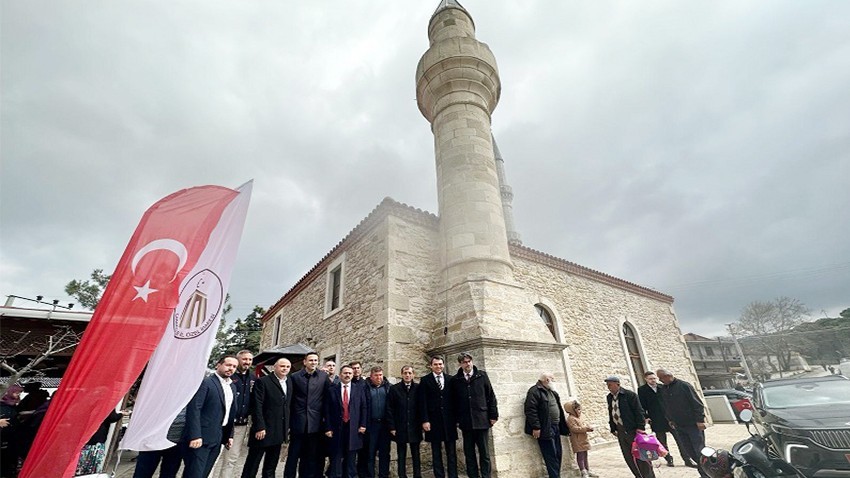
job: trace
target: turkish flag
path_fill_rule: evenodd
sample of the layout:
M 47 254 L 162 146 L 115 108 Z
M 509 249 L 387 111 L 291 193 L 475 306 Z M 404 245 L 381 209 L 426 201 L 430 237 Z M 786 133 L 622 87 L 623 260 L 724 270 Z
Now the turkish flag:
M 185 317 L 178 308 L 181 298 L 181 286 L 186 284 L 200 259 L 211 245 L 214 231 L 221 228 L 223 219 L 237 223 L 240 236 L 251 188 L 249 183 L 242 192 L 218 186 L 204 186 L 179 191 L 157 202 L 145 212 L 111 278 L 44 418 L 20 475 L 21 478 L 73 477 L 81 449 L 107 416 L 122 399 L 138 376 L 165 335 L 191 335 L 196 337 L 214 335 L 226 291 L 222 283 L 219 295 L 199 291 L 192 295 L 194 307 L 189 312 L 192 317 Z M 239 214 L 225 214 L 241 196 L 245 199 Z M 211 282 L 215 271 L 205 276 Z M 230 267 L 236 251 L 231 251 Z

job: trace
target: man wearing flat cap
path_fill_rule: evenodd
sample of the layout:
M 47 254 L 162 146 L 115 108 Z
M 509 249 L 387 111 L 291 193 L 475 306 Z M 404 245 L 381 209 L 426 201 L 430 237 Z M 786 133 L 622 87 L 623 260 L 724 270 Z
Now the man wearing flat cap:
M 636 393 L 621 387 L 619 377 L 611 375 L 604 380 L 610 393 L 606 396 L 608 407 L 610 432 L 616 435 L 624 458 L 633 476 L 637 478 L 655 478 L 654 472 L 650 463 L 634 459 L 631 452 L 631 447 L 638 429 L 643 429 L 645 425 L 645 415 Z

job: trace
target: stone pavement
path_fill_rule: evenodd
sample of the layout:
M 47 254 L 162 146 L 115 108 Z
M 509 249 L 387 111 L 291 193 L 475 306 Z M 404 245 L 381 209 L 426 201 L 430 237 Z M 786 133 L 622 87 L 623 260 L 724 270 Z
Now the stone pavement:
M 591 449 L 588 461 L 591 470 L 603 478 L 632 478 L 632 475 L 624 461 L 620 449 L 615 442 Z M 716 424 L 706 429 L 706 445 L 716 448 L 730 449 L 733 444 L 747 437 L 746 427 L 742 424 Z M 683 466 L 680 458 L 680 454 L 673 439 L 668 435 L 668 443 L 671 448 L 670 452 L 674 458 L 675 467 L 667 467 L 665 460 L 658 460 L 655 465 L 662 465 L 655 469 L 656 478 L 695 478 L 700 476 L 695 469 Z M 575 475 L 561 474 L 565 476 L 578 476 L 578 470 L 574 470 Z
M 589 463 L 592 470 L 603 478 L 633 478 L 624 461 L 619 448 L 615 441 L 601 446 L 596 446 L 589 452 Z M 707 429 L 706 434 L 707 445 L 717 448 L 730 449 L 734 443 L 748 436 L 745 426 L 741 424 L 715 424 Z M 680 455 L 673 440 L 668 438 L 676 466 L 671 468 L 666 466 L 663 460 L 658 461 L 662 466 L 655 471 L 657 478 L 695 478 L 699 476 L 695 469 L 684 467 L 681 462 Z M 132 478 L 135 463 L 129 460 L 136 454 L 132 452 L 125 452 L 122 456 L 122 461 L 115 475 L 116 478 Z M 577 468 L 572 470 L 562 470 L 562 477 L 579 476 Z M 282 476 L 283 464 L 278 465 L 277 476 Z M 429 478 L 434 475 L 430 472 L 422 473 L 424 477 Z M 244 462 L 244 458 L 240 461 L 238 469 L 241 473 L 241 467 Z M 427 446 L 423 446 L 423 454 L 428 453 Z M 530 476 L 527 478 L 539 478 Z M 211 476 L 216 477 L 215 473 Z

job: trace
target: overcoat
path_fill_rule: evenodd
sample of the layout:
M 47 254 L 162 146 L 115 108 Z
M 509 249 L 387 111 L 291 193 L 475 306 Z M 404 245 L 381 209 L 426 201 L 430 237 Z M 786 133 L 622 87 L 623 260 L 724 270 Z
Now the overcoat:
M 586 424 L 580 417 L 576 415 L 574 408 L 575 401 L 568 401 L 563 407 L 567 412 L 567 424 L 570 432 L 569 436 L 572 450 L 574 452 L 588 451 L 591 447 L 587 434 L 592 427 Z
M 657 433 L 666 432 L 670 431 L 669 423 L 666 417 L 662 399 L 663 385 L 659 383 L 657 386 L 657 392 L 652 390 L 652 388 L 647 384 L 640 386 L 637 391 L 640 403 L 645 413 L 646 417 L 651 420 L 651 429 Z
M 366 427 L 368 422 L 368 413 L 365 392 L 365 387 L 351 385 L 349 399 L 349 425 L 345 431 L 343 420 L 342 382 L 330 385 L 325 402 L 325 431 L 332 431 L 333 435 L 330 440 L 330 455 L 333 456 L 337 453 L 358 450 L 363 447 L 363 435 L 358 432 L 359 427 Z M 343 432 L 347 432 L 349 439 L 349 450 L 340 450 Z
M 324 410 L 323 401 L 330 383 L 326 372 L 318 370 L 309 375 L 304 368 L 291 375 L 292 379 L 291 416 L 292 421 L 290 429 L 293 434 L 317 433 L 323 431 L 322 423 Z
M 429 422 L 431 427 L 430 432 L 425 432 L 425 440 L 429 443 L 451 441 L 457 441 L 458 435 L 454 413 L 454 408 L 450 398 L 450 390 L 453 376 L 443 373 L 444 386 L 441 391 L 432 372 L 422 377 L 417 391 L 418 395 L 417 400 L 420 413 L 419 419 L 424 423 Z
M 457 423 L 461 430 L 485 430 L 491 427 L 490 420 L 498 420 L 499 416 L 496 397 L 486 372 L 480 370 L 475 365 L 469 381 L 465 380 L 465 375 L 461 367 L 453 379 L 450 388 L 455 410 Z
M 290 405 L 292 393 L 292 378 L 288 375 L 286 379 L 287 392 L 285 393 L 277 376 L 273 373 L 254 381 L 253 389 L 252 422 L 248 445 L 253 446 L 266 447 L 280 445 L 288 440 L 288 433 L 290 421 Z M 264 429 L 266 433 L 264 440 L 256 440 L 255 433 Z
M 393 440 L 399 443 L 420 443 L 422 440 L 422 434 L 421 421 L 418 417 L 419 413 L 417 405 L 417 397 L 419 384 L 411 382 L 409 390 L 407 386 L 403 382 L 399 382 L 390 388 L 388 403 L 388 413 L 387 418 L 389 430 L 397 432 L 393 438 Z
M 624 430 L 633 434 L 638 428 L 643 429 L 645 425 L 645 416 L 636 393 L 630 390 L 621 387 L 617 397 Z M 606 397 L 608 408 L 610 432 L 616 433 L 616 427 L 612 415 L 613 405 L 613 396 L 610 392 Z
M 549 414 L 549 394 L 545 388 L 539 382 L 528 390 L 524 404 L 525 418 L 525 433 L 531 435 L 533 430 L 540 430 L 540 438 L 551 438 L 551 420 Z M 559 435 L 568 435 L 569 431 L 567 426 L 566 417 L 560 403 L 560 396 L 556 391 L 552 390 L 553 397 L 557 403 L 560 417 L 558 425 L 559 431 Z

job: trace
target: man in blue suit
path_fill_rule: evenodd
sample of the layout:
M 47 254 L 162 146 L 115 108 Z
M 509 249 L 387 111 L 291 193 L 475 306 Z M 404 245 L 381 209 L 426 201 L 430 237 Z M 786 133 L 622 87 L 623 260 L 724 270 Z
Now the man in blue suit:
M 368 420 L 368 411 L 363 387 L 354 387 L 352 383 L 353 373 L 353 368 L 345 364 L 339 374 L 340 381 L 329 388 L 325 403 L 325 412 L 326 436 L 330 438 L 330 461 L 329 478 L 354 478 L 358 476 L 356 467 L 357 451 L 363 447 L 363 438 Z
M 239 365 L 236 356 L 229 355 L 220 358 L 216 365 L 216 372 L 203 380 L 198 390 L 186 408 L 186 422 L 184 432 L 184 478 L 207 478 L 211 471 L 220 452 L 222 443 L 229 448 L 232 444 L 234 416 L 233 406 L 235 391 L 230 377 Z

